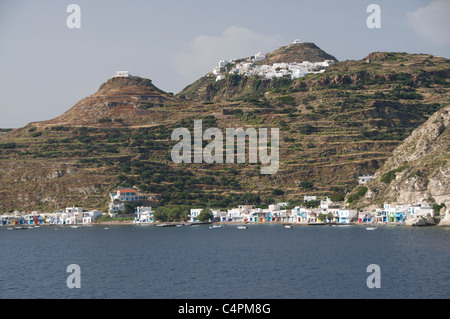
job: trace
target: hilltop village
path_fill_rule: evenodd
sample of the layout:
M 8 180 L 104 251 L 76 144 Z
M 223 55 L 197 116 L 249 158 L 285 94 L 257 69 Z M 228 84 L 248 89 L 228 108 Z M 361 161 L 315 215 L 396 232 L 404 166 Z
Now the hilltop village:
M 285 63 L 273 63 L 272 65 L 262 64 L 258 63 L 266 58 L 265 54 L 259 52 L 245 60 L 240 59 L 224 60 L 220 60 L 217 66 L 216 65 L 210 73 L 210 76 L 216 76 L 215 80 L 219 81 L 225 78 L 226 74 L 237 74 L 247 76 L 258 76 L 267 79 L 285 77 L 289 77 L 292 79 L 300 78 L 310 73 L 321 73 L 335 61 L 331 60 L 325 60 L 322 62 L 312 62 L 308 61 Z M 298 38 L 291 44 L 297 44 L 302 43 Z

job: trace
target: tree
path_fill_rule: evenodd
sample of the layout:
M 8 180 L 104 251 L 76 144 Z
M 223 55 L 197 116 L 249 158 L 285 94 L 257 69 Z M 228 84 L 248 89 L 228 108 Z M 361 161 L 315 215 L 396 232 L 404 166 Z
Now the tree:
M 214 218 L 214 216 L 209 209 L 203 209 L 197 217 L 198 220 L 203 221 L 208 221 Z
M 320 203 L 320 200 L 310 200 L 312 201 L 308 201 L 303 204 L 308 208 L 315 208 L 319 207 Z
M 330 222 L 332 221 L 334 216 L 333 213 L 329 212 L 326 216 L 326 217 L 329 223 Z
M 285 193 L 281 190 L 279 189 L 273 189 L 272 191 L 272 195 L 277 196 L 282 195 Z
M 300 187 L 306 190 L 314 188 L 313 187 L 313 183 L 310 181 L 304 180 L 306 181 L 302 181 L 300 184 Z
M 135 205 L 129 203 L 125 203 L 124 208 L 125 208 L 124 213 L 125 214 L 129 215 L 135 213 Z
M 335 193 L 331 195 L 330 199 L 334 202 L 344 201 L 345 197 L 345 193 Z
M 445 204 L 443 203 L 440 204 L 434 203 L 433 206 L 432 205 L 435 215 L 440 215 L 440 212 L 441 208 L 445 206 Z
M 153 215 L 155 219 L 156 220 L 164 222 L 169 221 L 174 221 L 187 220 L 188 216 L 189 208 L 189 206 L 183 205 L 179 205 L 175 206 L 161 206 L 156 208 Z

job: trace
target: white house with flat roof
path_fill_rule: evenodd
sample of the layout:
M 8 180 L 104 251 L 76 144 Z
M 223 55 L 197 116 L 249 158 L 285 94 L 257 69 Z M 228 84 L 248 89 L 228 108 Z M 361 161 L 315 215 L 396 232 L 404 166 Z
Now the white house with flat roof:
M 374 177 L 373 175 L 365 175 L 363 176 L 359 176 L 358 179 L 359 179 L 358 183 L 360 184 L 364 184 L 368 183 L 372 181 Z
M 150 206 L 140 206 L 136 208 L 135 215 L 134 223 L 137 224 L 146 224 L 153 223 L 154 220 L 153 215 L 154 212 Z
M 193 208 L 195 209 L 190 209 L 190 213 L 189 216 L 190 222 L 196 222 L 199 220 L 197 219 L 199 215 L 203 209 L 204 208 Z
M 98 210 L 91 210 L 93 211 L 83 212 L 82 223 L 85 224 L 89 224 L 96 220 L 98 217 L 102 216 L 102 212 Z

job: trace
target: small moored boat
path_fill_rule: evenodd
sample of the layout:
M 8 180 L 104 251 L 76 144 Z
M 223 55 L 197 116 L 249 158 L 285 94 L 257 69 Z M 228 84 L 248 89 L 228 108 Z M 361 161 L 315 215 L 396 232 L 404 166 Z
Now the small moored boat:
M 12 229 L 17 230 L 24 230 L 28 229 L 28 227 L 22 226 L 17 226 Z
M 249 227 L 245 226 L 237 226 L 237 229 L 246 229 Z

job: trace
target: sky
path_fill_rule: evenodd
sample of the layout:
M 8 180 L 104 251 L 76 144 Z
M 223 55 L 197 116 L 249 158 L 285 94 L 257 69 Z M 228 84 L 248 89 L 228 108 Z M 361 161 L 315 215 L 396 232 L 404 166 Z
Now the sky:
M 127 70 L 133 75 L 151 79 L 156 86 L 164 91 L 176 93 L 213 69 L 219 60 L 246 57 L 259 52 L 268 53 L 297 39 L 306 42 L 312 42 L 341 61 L 363 58 L 374 51 L 424 53 L 450 58 L 450 0 L 317 0 L 313 1 L 291 0 L 230 0 L 226 1 L 204 0 L 179 1 L 175 0 L 88 0 L 0 0 L 0 128 L 18 128 L 31 122 L 51 119 L 62 114 L 83 98 L 96 92 L 100 86 L 119 70 Z M 369 28 L 367 21 L 372 19 L 375 12 L 367 9 L 370 4 L 378 4 L 380 28 Z M 74 3 L 80 8 L 79 20 L 73 20 L 74 11 L 66 9 Z M 67 21 L 79 23 L 79 28 L 69 28 Z

